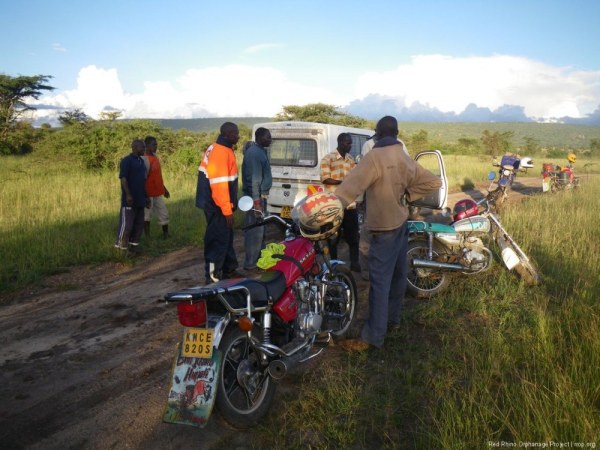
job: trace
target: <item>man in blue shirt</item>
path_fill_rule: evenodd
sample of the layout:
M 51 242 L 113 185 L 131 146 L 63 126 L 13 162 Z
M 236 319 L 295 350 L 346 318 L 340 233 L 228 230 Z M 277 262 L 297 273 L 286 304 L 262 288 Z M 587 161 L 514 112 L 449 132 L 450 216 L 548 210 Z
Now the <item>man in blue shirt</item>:
M 270 131 L 260 126 L 255 132 L 255 143 L 249 146 L 244 153 L 242 165 L 242 174 L 243 194 L 252 197 L 254 204 L 253 210 L 247 211 L 244 226 L 253 225 L 260 215 L 259 211 L 266 215 L 267 198 L 272 185 L 272 177 L 270 163 L 267 156 L 266 148 L 270 146 L 272 141 Z M 265 227 L 261 226 L 249 229 L 244 231 L 245 245 L 245 257 L 243 266 L 245 270 L 255 270 L 257 261 L 260 255 L 261 250 L 265 245 Z
M 139 244 L 140 239 L 144 228 L 144 208 L 148 206 L 149 200 L 146 194 L 145 186 L 146 174 L 146 168 L 142 155 L 144 154 L 145 146 L 142 140 L 137 139 L 132 142 L 132 153 L 121 160 L 119 174 L 121 189 L 121 203 L 119 227 L 115 247 L 124 250 L 130 249 L 135 250 Z

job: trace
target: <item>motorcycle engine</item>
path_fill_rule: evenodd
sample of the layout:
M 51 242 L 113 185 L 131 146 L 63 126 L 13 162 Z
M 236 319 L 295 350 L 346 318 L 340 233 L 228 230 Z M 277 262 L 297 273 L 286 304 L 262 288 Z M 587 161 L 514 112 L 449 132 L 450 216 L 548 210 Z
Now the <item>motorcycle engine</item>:
M 322 319 L 321 314 L 317 312 L 316 307 L 318 304 L 318 286 L 308 283 L 305 279 L 301 278 L 295 282 L 294 286 L 298 302 L 298 313 L 296 320 L 297 329 L 301 337 L 305 337 L 321 331 Z
M 476 238 L 469 238 L 465 241 L 467 245 L 463 248 L 463 256 L 462 254 L 463 264 L 466 266 L 477 270 L 482 268 L 487 265 L 488 257 L 486 250 L 481 240 Z

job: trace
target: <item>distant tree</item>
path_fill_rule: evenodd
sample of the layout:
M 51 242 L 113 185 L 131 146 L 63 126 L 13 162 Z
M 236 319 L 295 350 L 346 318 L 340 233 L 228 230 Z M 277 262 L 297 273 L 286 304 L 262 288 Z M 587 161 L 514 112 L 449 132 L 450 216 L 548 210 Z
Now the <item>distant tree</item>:
M 418 132 L 411 135 L 410 140 L 409 147 L 410 151 L 416 154 L 418 152 L 427 149 L 429 145 L 428 133 L 426 130 L 420 129 Z
M 108 121 L 112 122 L 116 120 L 122 116 L 122 112 L 120 111 L 102 111 L 99 115 L 99 119 L 104 121 Z
M 346 126 L 362 128 L 367 126 L 368 122 L 364 119 L 342 112 L 335 106 L 322 103 L 314 103 L 303 106 L 291 105 L 283 106 L 282 111 L 275 116 L 275 121 L 301 121 L 336 124 Z
M 467 138 L 463 137 L 458 139 L 458 143 L 460 148 L 469 154 L 474 153 L 477 149 L 480 143 L 480 140 L 473 138 Z
M 53 77 L 46 75 L 24 76 L 14 77 L 0 73 L 0 146 L 4 147 L 7 143 L 7 139 L 12 127 L 25 112 L 37 109 L 25 102 L 31 99 L 39 99 L 43 92 L 54 90 L 55 88 L 47 84 L 48 80 Z
M 595 152 L 600 152 L 600 139 L 591 139 L 590 144 L 590 150 L 592 154 L 597 153 Z
M 59 115 L 58 119 L 60 123 L 64 126 L 69 126 L 78 123 L 86 123 L 92 119 L 87 115 L 80 109 L 76 108 L 77 109 L 66 111 Z
M 537 153 L 540 149 L 539 141 L 532 137 L 526 136 L 522 139 L 524 139 L 525 145 L 525 150 L 528 155 L 532 155 Z
M 482 133 L 482 135 L 480 139 L 484 147 L 492 157 L 496 157 L 500 155 L 505 153 L 511 149 L 512 145 L 511 141 L 515 133 L 511 131 L 501 132 L 497 131 L 493 133 L 486 129 Z

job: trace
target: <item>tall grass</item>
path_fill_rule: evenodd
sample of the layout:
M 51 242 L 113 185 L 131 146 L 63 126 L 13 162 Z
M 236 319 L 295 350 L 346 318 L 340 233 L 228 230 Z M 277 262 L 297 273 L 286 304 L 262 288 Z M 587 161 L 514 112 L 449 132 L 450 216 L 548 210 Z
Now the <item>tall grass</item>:
M 120 188 L 117 171 L 85 171 L 69 161 L 51 161 L 30 156 L 2 158 L 0 168 L 0 252 L 3 256 L 0 261 L 0 291 L 22 287 L 28 283 L 39 281 L 45 275 L 63 271 L 70 266 L 109 261 L 119 261 L 133 263 L 113 247 L 119 218 L 120 200 Z M 172 195 L 170 200 L 166 200 L 171 219 L 171 240 L 157 239 L 160 234 L 158 227 L 154 225 L 154 238 L 142 240 L 142 247 L 147 254 L 157 254 L 188 245 L 200 245 L 203 227 L 203 217 L 193 202 L 196 179 L 194 170 L 173 172 L 167 169 L 164 174 L 167 185 Z
M 561 443 L 600 445 L 600 257 L 600 228 L 597 223 L 597 212 L 600 207 L 600 186 L 590 183 L 576 191 L 535 197 L 517 205 L 509 205 L 501 215 L 504 225 L 536 263 L 543 276 L 543 284 L 528 288 L 512 273 L 505 271 L 498 257 L 490 272 L 472 277 L 465 276 L 455 279 L 447 295 L 424 302 L 406 301 L 401 329 L 386 337 L 385 350 L 360 355 L 332 352 L 332 357 L 304 376 L 298 391 L 286 399 L 284 410 L 274 415 L 254 443 L 257 447 L 298 448 L 338 448 L 476 449 L 497 446 L 523 448 L 528 444 L 549 446 Z

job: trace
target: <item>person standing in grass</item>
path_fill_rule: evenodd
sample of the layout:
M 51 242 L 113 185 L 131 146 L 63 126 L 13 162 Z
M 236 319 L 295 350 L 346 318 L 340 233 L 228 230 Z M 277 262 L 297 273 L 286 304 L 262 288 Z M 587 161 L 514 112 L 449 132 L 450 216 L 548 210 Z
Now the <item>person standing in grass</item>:
M 272 179 L 271 168 L 266 149 L 271 145 L 272 140 L 270 131 L 260 126 L 255 132 L 255 141 L 244 152 L 242 166 L 242 184 L 243 194 L 252 197 L 254 204 L 253 210 L 247 211 L 246 213 L 244 226 L 254 225 L 257 220 L 257 214 L 267 214 L 267 203 L 268 195 L 272 186 Z M 262 250 L 265 246 L 265 227 L 256 227 L 244 231 L 245 247 L 245 257 L 243 266 L 244 270 L 252 271 L 256 270 L 256 264 Z
M 369 314 L 361 332 L 361 338 L 342 341 L 341 346 L 350 350 L 365 350 L 371 347 L 381 348 L 388 329 L 398 327 L 400 319 L 400 309 L 407 285 L 407 260 L 408 234 L 407 221 L 409 212 L 404 200 L 414 200 L 432 193 L 441 186 L 441 179 L 422 167 L 403 150 L 403 146 L 398 140 L 398 122 L 393 116 L 384 116 L 377 124 L 376 130 L 379 137 L 373 148 L 347 176 L 337 188 L 335 193 L 345 207 L 353 202 L 361 193 L 365 192 L 367 205 L 366 226 L 370 235 L 370 245 L 368 257 L 369 267 Z
M 215 143 L 211 144 L 204 153 L 198 169 L 198 177 L 196 195 L 196 206 L 204 211 L 206 222 L 206 228 L 204 240 L 205 279 L 207 284 L 226 278 L 232 278 L 240 275 L 237 271 L 238 263 L 233 243 L 234 210 L 237 206 L 238 176 L 236 159 L 233 149 L 235 145 L 239 140 L 239 129 L 237 125 L 231 122 L 224 122 L 220 128 L 220 133 Z
M 137 139 L 132 142 L 132 153 L 122 159 L 120 163 L 119 175 L 121 190 L 121 197 L 120 220 L 115 247 L 124 250 L 137 250 L 144 226 L 144 210 L 149 204 L 149 199 L 147 196 L 145 187 L 146 175 L 146 170 L 144 161 L 142 157 L 145 150 L 145 146 L 142 140 Z
M 161 166 L 159 159 L 156 155 L 157 147 L 157 141 L 155 137 L 151 136 L 147 136 L 144 141 L 145 145 L 145 157 L 148 162 L 148 171 L 145 185 L 147 194 L 150 200 L 150 207 L 145 209 L 145 220 L 144 225 L 145 235 L 149 237 L 150 231 L 150 224 L 152 215 L 155 214 L 159 225 L 162 226 L 163 236 L 166 239 L 169 235 L 168 227 L 169 221 L 169 214 L 162 196 L 169 198 L 170 194 L 163 181 Z

